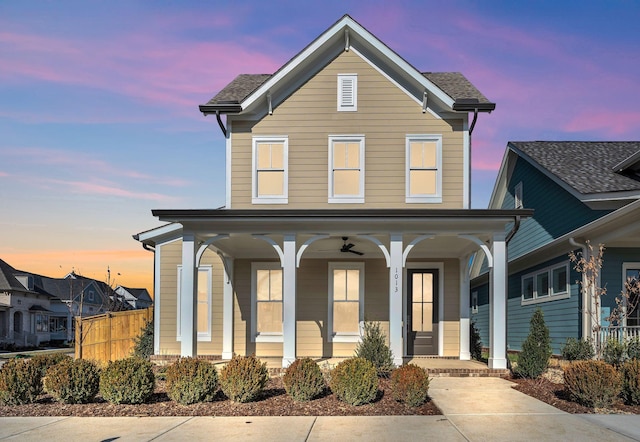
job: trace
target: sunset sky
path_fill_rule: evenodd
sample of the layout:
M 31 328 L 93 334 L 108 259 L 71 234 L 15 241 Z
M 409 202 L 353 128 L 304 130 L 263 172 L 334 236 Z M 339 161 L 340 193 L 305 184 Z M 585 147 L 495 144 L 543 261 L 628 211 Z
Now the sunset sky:
M 85 1 L 1 0 L 0 5 L 0 258 L 17 268 L 58 278 L 74 269 L 84 275 L 105 281 L 108 265 L 119 284 L 152 289 L 153 257 L 131 235 L 160 225 L 150 209 L 215 208 L 224 205 L 224 141 L 214 117 L 204 118 L 197 109 L 239 73 L 272 73 L 346 13 L 350 15 L 420 71 L 461 71 L 498 107 L 492 114 L 481 114 L 473 136 L 473 208 L 485 208 L 508 140 L 640 140 L 640 2 L 628 1 L 338 1 Z

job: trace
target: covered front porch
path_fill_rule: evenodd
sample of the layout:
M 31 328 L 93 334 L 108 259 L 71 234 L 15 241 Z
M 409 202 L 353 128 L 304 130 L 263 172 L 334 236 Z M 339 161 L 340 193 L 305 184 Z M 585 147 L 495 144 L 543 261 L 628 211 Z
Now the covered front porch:
M 210 339 L 221 341 L 221 359 L 229 359 L 236 352 L 278 359 L 281 367 L 286 367 L 298 357 L 306 356 L 328 360 L 352 355 L 365 321 L 382 322 L 395 363 L 400 365 L 415 356 L 453 357 L 449 361 L 469 361 L 469 260 L 475 251 L 482 249 L 489 258 L 491 267 L 492 309 L 489 369 L 506 369 L 506 224 L 529 214 L 521 211 L 453 210 L 203 210 L 156 210 L 153 215 L 180 226 L 181 248 L 178 306 L 178 328 L 180 356 L 198 356 L 198 319 L 198 271 L 205 253 L 218 255 L 223 268 L 223 279 L 220 334 L 212 333 Z M 258 269 L 280 269 L 270 284 L 281 284 L 281 290 L 261 295 Z M 268 311 L 270 320 L 264 321 L 260 317 Z

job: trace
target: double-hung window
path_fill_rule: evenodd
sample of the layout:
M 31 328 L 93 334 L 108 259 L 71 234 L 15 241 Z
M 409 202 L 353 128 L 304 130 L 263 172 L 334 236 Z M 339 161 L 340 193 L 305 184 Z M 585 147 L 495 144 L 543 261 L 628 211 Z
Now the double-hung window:
M 329 263 L 329 278 L 328 283 L 329 289 L 328 322 L 328 338 L 334 342 L 357 342 L 360 338 L 360 333 L 364 318 L 364 263 Z
M 203 265 L 198 268 L 197 279 L 194 283 L 197 283 L 197 337 L 198 341 L 207 341 L 211 339 L 211 313 L 212 291 L 212 265 Z M 182 265 L 178 266 L 177 291 L 177 340 L 181 340 L 181 303 L 183 294 L 181 292 L 183 273 Z
M 256 342 L 282 342 L 283 330 L 283 274 L 281 266 L 277 263 L 252 263 L 252 335 Z
M 286 204 L 288 201 L 288 137 L 254 137 L 252 144 L 252 165 L 253 169 L 252 198 L 252 204 Z
M 442 135 L 408 135 L 406 138 L 406 203 L 438 203 L 442 202 Z
M 329 192 L 328 199 L 330 203 L 364 203 L 364 136 L 358 135 L 352 136 L 330 136 L 328 149 L 329 151 Z
M 567 264 L 564 264 L 545 268 L 523 276 L 521 281 L 522 285 L 521 305 L 531 304 L 558 299 L 568 298 L 570 295 L 568 280 L 569 272 L 569 268 Z
M 640 292 L 638 288 L 640 279 L 640 262 L 630 263 L 625 262 L 623 265 L 623 290 L 627 293 L 628 297 L 626 301 L 626 306 L 627 311 L 626 322 L 626 326 L 640 326 Z

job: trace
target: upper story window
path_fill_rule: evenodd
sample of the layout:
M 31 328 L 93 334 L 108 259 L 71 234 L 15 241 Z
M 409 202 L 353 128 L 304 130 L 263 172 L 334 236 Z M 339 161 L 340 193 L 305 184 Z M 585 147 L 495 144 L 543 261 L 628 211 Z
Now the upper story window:
M 357 74 L 338 74 L 337 83 L 337 100 L 338 104 L 337 109 L 339 111 L 357 111 Z
M 252 263 L 252 332 L 253 340 L 260 342 L 282 342 L 283 336 L 283 273 L 279 263 L 264 262 Z
M 562 265 L 550 267 L 528 274 L 522 277 L 522 295 L 521 302 L 523 305 L 570 297 L 569 286 L 568 282 L 569 270 L 568 264 L 562 264 Z
M 442 135 L 408 135 L 406 139 L 406 203 L 438 203 L 442 202 Z
M 329 307 L 328 311 L 329 339 L 335 342 L 357 342 L 360 338 L 360 329 L 364 319 L 364 262 L 344 262 L 342 263 L 329 263 Z
M 193 284 L 197 284 L 197 337 L 198 341 L 208 341 L 211 337 L 211 314 L 212 292 L 212 265 L 203 265 L 198 268 L 197 279 Z M 181 340 L 181 308 L 183 268 L 181 264 L 178 266 L 177 289 L 177 340 Z
M 355 136 L 329 136 L 329 192 L 328 199 L 330 203 L 364 203 L 364 136 L 359 135 Z
M 522 182 L 520 182 L 515 186 L 514 193 L 514 208 L 517 209 L 522 209 L 523 207 L 523 187 Z
M 252 204 L 286 204 L 288 201 L 288 137 L 253 137 L 253 152 L 252 156 L 253 170 L 252 199 Z

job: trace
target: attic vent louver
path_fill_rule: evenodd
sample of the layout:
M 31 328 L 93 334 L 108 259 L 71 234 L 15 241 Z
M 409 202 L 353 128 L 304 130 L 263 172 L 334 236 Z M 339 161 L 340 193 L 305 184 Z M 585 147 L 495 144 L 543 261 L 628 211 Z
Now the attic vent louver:
M 338 74 L 338 111 L 357 111 L 357 74 Z

